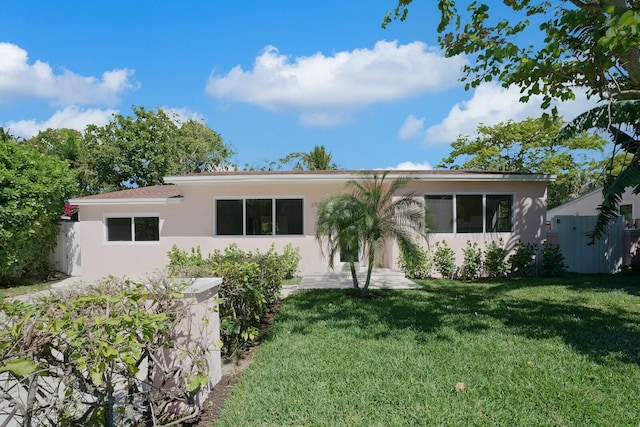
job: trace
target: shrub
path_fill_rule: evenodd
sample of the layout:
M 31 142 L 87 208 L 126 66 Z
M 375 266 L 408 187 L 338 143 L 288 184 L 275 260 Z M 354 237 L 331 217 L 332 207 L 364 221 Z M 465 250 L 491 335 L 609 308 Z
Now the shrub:
M 471 281 L 476 279 L 480 276 L 482 269 L 482 252 L 478 245 L 478 243 L 467 240 L 467 244 L 463 251 L 463 263 L 460 270 L 460 279 L 467 281 Z
M 508 258 L 511 265 L 511 271 L 514 276 L 529 276 L 533 273 L 535 264 L 535 259 L 537 252 L 537 245 L 530 243 L 524 243 L 519 241 L 516 246 L 515 252 Z
M 435 266 L 436 271 L 438 271 L 443 278 L 447 278 L 452 279 L 456 271 L 455 254 L 453 250 L 447 245 L 446 241 L 441 242 L 436 242 L 435 245 L 436 248 L 433 261 Z
M 284 248 L 282 258 L 282 267 L 284 271 L 284 278 L 285 280 L 294 278 L 298 272 L 298 268 L 301 258 L 300 253 L 300 249 L 296 247 L 294 248 L 292 244 L 288 243 Z
M 200 248 L 192 248 L 190 254 L 174 246 L 169 253 L 169 270 L 171 274 L 186 277 L 220 276 L 224 279 L 219 289 L 221 333 L 224 354 L 232 354 L 258 337 L 260 320 L 267 312 L 269 306 L 280 297 L 283 280 L 288 276 L 293 277 L 298 268 L 299 250 L 288 244 L 283 255 L 278 255 L 273 246 L 266 253 L 254 252 L 243 252 L 236 244 L 232 244 L 223 251 L 217 250 L 205 259 L 201 254 Z
M 422 246 L 416 244 L 415 250 L 410 251 L 401 244 L 399 248 L 400 252 L 398 260 L 398 266 L 404 273 L 407 278 L 414 279 L 425 279 L 429 278 L 433 267 L 433 261 L 429 252 L 425 250 Z
M 487 276 L 491 278 L 500 278 L 507 277 L 511 268 L 510 262 L 506 259 L 509 253 L 503 246 L 504 245 L 502 237 L 497 241 L 492 241 L 486 245 L 484 255 L 484 266 Z
M 65 205 L 65 200 L 77 191 L 73 176 L 65 162 L 54 157 L 41 154 L 36 149 L 7 136 L 0 127 L 0 284 L 9 283 L 15 278 L 40 276 L 50 271 L 49 255 L 55 247 L 59 230 L 59 221 Z
M 545 276 L 559 276 L 566 272 L 567 267 L 565 263 L 565 259 L 559 245 L 551 243 L 545 242 L 542 248 L 542 274 Z
M 180 416 L 184 421 L 195 418 L 199 413 L 193 402 L 201 387 L 209 383 L 205 366 L 206 356 L 215 349 L 215 344 L 185 338 L 182 321 L 192 314 L 181 293 L 182 287 L 171 283 L 166 277 L 157 277 L 146 283 L 136 283 L 110 278 L 96 286 L 78 291 L 47 295 L 27 302 L 0 300 L 0 394 L 3 400 L 0 409 L 6 410 L 17 409 L 24 425 L 166 425 L 177 417 L 170 409 L 181 406 L 184 412 Z

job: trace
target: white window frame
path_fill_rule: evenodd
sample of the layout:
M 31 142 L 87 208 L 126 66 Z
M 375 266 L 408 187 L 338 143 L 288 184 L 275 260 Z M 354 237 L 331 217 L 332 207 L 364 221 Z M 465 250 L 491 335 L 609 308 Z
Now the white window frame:
M 162 238 L 160 231 L 161 231 L 161 218 L 159 213 L 151 212 L 146 213 L 109 213 L 103 214 L 103 240 L 104 244 L 111 245 L 159 245 Z M 135 219 L 137 217 L 158 217 L 158 241 L 135 241 Z M 108 241 L 108 229 L 107 220 L 110 218 L 131 218 L 131 232 L 132 240 L 128 241 Z
M 227 238 L 270 238 L 274 237 L 281 238 L 296 238 L 305 236 L 305 217 L 306 205 L 304 196 L 291 196 L 287 195 L 267 196 L 262 195 L 260 196 L 227 196 L 214 198 L 213 203 L 213 213 L 212 234 L 214 237 Z M 301 200 L 302 204 L 302 233 L 298 234 L 276 234 L 275 224 L 276 222 L 276 200 L 289 200 L 291 199 Z M 217 200 L 242 200 L 242 234 L 234 235 L 221 235 L 217 234 Z M 247 235 L 246 224 L 247 217 L 246 200 L 256 200 L 254 199 L 271 200 L 272 229 L 271 234 L 265 234 Z
M 452 208 L 453 232 L 435 232 L 431 234 L 456 235 L 489 234 L 514 234 L 516 202 L 515 192 L 425 192 L 423 195 L 423 200 L 426 204 L 426 197 L 433 196 L 452 196 Z M 456 231 L 458 227 L 457 220 L 457 196 L 482 196 L 482 232 L 473 232 L 465 233 Z M 510 219 L 511 229 L 510 231 L 487 231 L 486 223 L 487 219 L 487 196 L 510 196 L 512 201 L 511 206 L 511 215 Z

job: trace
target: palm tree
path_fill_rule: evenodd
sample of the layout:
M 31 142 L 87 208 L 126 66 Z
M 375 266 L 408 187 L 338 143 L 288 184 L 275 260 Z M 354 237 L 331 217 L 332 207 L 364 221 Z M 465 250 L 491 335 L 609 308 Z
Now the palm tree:
M 319 206 L 316 222 L 316 237 L 323 251 L 328 257 L 330 268 L 334 268 L 335 257 L 341 252 L 344 260 L 349 264 L 355 292 L 363 296 L 367 295 L 376 253 L 384 244 L 388 238 L 395 238 L 399 246 L 410 252 L 419 250 L 415 240 L 415 234 L 425 237 L 423 221 L 424 217 L 424 207 L 412 194 L 396 195 L 409 182 L 409 178 L 398 178 L 386 184 L 387 171 L 380 175 L 374 174 L 363 181 L 353 179 L 347 183 L 347 188 L 353 191 L 349 193 L 331 195 L 324 199 Z M 355 266 L 360 253 L 367 256 L 368 266 L 365 284 L 360 287 Z
M 325 146 L 315 146 L 311 152 L 307 153 L 302 153 L 302 162 L 304 166 L 307 170 L 334 170 L 338 169 L 338 166 L 332 162 L 332 154 L 326 152 Z

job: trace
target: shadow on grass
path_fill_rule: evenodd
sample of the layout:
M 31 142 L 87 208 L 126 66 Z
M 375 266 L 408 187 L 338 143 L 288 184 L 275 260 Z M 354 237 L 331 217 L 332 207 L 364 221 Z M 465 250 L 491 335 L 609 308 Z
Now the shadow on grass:
M 518 288 L 544 286 L 564 286 L 580 295 L 580 291 L 599 292 L 622 290 L 635 297 L 638 287 L 629 281 L 610 283 L 612 276 L 586 277 L 580 281 L 561 279 L 523 279 L 469 284 L 446 281 L 423 282 L 423 291 L 372 291 L 378 297 L 364 300 L 352 297 L 350 291 L 340 290 L 307 291 L 287 300 L 280 315 L 281 319 L 290 322 L 291 332 L 303 334 L 318 322 L 329 322 L 332 328 L 352 328 L 356 326 L 373 339 L 392 336 L 401 330 L 410 329 L 416 332 L 416 340 L 423 341 L 431 333 L 439 339 L 447 339 L 446 334 L 439 334 L 441 327 L 447 327 L 466 334 L 480 333 L 488 328 L 504 328 L 505 332 L 537 340 L 559 338 L 576 351 L 587 356 L 598 363 L 605 364 L 618 362 L 640 364 L 640 315 L 610 308 L 594 308 L 579 298 L 569 301 L 551 301 L 543 297 L 528 299 L 514 297 L 507 292 Z M 375 328 L 377 323 L 383 323 L 385 328 Z

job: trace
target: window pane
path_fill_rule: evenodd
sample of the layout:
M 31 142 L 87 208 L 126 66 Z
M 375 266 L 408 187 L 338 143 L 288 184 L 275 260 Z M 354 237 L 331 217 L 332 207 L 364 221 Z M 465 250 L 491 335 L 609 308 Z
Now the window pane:
M 513 197 L 510 195 L 486 195 L 486 210 L 487 214 L 486 219 L 486 232 L 512 232 L 512 213 Z
M 633 218 L 632 204 L 626 204 L 624 205 L 620 205 L 619 209 L 620 213 L 620 214 L 626 222 L 631 222 Z
M 438 196 L 425 196 L 426 216 L 426 227 L 428 232 L 441 233 L 453 233 L 453 197 L 450 195 L 440 195 Z
M 456 231 L 459 233 L 479 233 L 483 232 L 483 220 L 482 195 L 458 195 L 456 198 Z
M 135 237 L 135 241 L 159 241 L 159 217 L 134 217 Z
M 246 199 L 246 235 L 273 235 L 272 207 L 272 199 Z
M 216 200 L 216 235 L 243 235 L 243 200 Z
M 299 235 L 303 234 L 303 203 L 302 199 L 278 199 L 276 202 L 276 235 Z
M 132 241 L 131 222 L 131 218 L 107 218 L 107 241 Z

